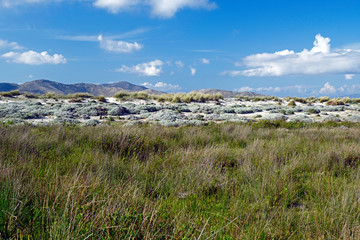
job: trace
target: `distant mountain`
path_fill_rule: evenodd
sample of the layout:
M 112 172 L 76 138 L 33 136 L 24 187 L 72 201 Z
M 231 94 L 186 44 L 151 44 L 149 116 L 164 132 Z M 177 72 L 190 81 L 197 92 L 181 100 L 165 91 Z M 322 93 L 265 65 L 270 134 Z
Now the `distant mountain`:
M 0 91 L 10 91 L 18 89 L 19 85 L 18 84 L 8 83 L 0 83 Z
M 196 90 L 192 91 L 192 93 L 196 93 L 211 94 L 220 94 L 225 98 L 233 98 L 237 96 L 247 96 L 252 97 L 261 96 L 265 96 L 263 95 L 251 92 L 237 92 L 224 90 L 216 89 L 202 89 L 200 90 Z
M 42 94 L 50 92 L 66 95 L 72 93 L 77 93 L 84 92 L 89 93 L 95 96 L 102 95 L 109 97 L 120 91 L 131 92 L 143 91 L 152 94 L 165 94 L 162 92 L 146 88 L 146 87 L 135 85 L 125 81 L 121 82 L 104 84 L 90 84 L 86 83 L 70 84 L 65 84 L 47 80 L 40 79 L 42 80 L 38 80 L 27 82 L 22 84 L 0 83 L 0 92 L 6 91 L 17 90 L 24 92 L 36 94 Z
M 73 93 L 89 93 L 95 96 L 103 95 L 107 97 L 114 96 L 118 91 L 133 92 L 143 91 L 151 94 L 165 94 L 162 92 L 146 88 L 146 87 L 137 85 L 124 81 L 112 83 L 100 84 L 81 83 L 73 84 L 65 84 L 48 80 L 41 79 L 20 84 L 6 83 L 0 83 L 0 92 L 15 90 L 18 90 L 23 93 L 44 94 L 50 92 L 65 95 Z M 264 96 L 251 92 L 237 92 L 215 89 L 204 89 L 200 90 L 192 91 L 193 93 L 216 94 L 221 94 L 225 98 L 232 98 L 236 96 Z

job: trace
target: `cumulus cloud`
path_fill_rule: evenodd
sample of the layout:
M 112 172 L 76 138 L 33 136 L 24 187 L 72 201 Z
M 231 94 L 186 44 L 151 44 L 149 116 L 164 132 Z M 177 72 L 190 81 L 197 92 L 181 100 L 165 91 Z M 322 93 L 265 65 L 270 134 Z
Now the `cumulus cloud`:
M 94 2 L 94 6 L 108 10 L 108 11 L 113 13 L 117 13 L 121 11 L 128 10 L 132 7 L 137 5 L 143 1 L 137 0 L 97 0 Z
M 154 84 L 152 84 L 148 82 L 144 82 L 142 85 L 148 88 L 150 88 L 162 91 L 176 91 L 181 90 L 181 87 L 179 85 L 175 85 L 163 82 L 158 82 Z
M 183 68 L 184 67 L 184 63 L 181 61 L 176 61 L 175 64 L 178 68 Z
M 7 49 L 18 50 L 23 48 L 16 42 L 11 42 L 4 40 L 0 39 L 0 49 Z
M 352 80 L 355 75 L 356 74 L 345 74 L 344 76 L 346 80 Z
M 7 60 L 7 62 L 19 63 L 24 64 L 33 65 L 54 64 L 65 64 L 66 60 L 64 56 L 60 54 L 49 55 L 46 51 L 40 53 L 33 51 L 29 51 L 21 53 L 11 51 L 2 55 L 1 57 Z
M 109 40 L 104 39 L 102 35 L 100 35 L 98 36 L 98 40 L 100 43 L 100 47 L 106 50 L 111 52 L 122 53 L 130 53 L 134 51 L 141 50 L 143 47 L 143 45 L 141 44 L 136 43 L 138 42 L 131 43 L 123 41 L 119 41 Z
M 137 75 L 144 76 L 160 76 L 160 75 L 162 72 L 162 67 L 164 64 L 165 63 L 159 60 L 155 60 L 153 61 L 139 64 L 131 67 L 124 65 L 119 69 L 115 70 L 118 72 L 131 73 L 139 74 Z
M 343 94 L 359 94 L 360 92 L 360 84 L 356 84 L 348 85 L 346 84 L 344 85 L 339 88 L 338 87 L 338 91 L 342 93 Z
M 337 92 L 334 86 L 332 86 L 328 81 L 327 84 L 326 82 L 322 88 L 321 88 L 319 92 L 320 94 L 331 95 L 336 93 Z
M 180 9 L 187 8 L 195 9 L 196 8 L 204 8 L 210 10 L 216 8 L 216 4 L 213 2 L 209 2 L 209 0 L 97 0 L 94 2 L 94 6 L 105 9 L 112 13 L 117 13 L 122 11 L 126 11 L 135 7 L 139 7 L 150 6 L 152 15 L 160 17 L 165 18 L 170 18 L 174 16 Z
M 240 87 L 242 88 L 235 89 L 235 91 L 242 92 L 272 92 L 276 93 L 281 91 L 283 90 L 279 87 L 263 87 L 253 88 L 246 86 L 244 87 Z
M 190 68 L 190 72 L 193 77 L 196 73 L 197 71 L 195 68 L 191 67 Z
M 201 61 L 203 64 L 210 64 L 210 60 L 205 58 L 202 58 Z
M 311 50 L 305 49 L 299 53 L 289 49 L 272 53 L 263 53 L 252 55 L 245 57 L 242 63 L 236 63 L 237 66 L 245 65 L 248 69 L 241 71 L 229 71 L 222 73 L 232 76 L 237 76 L 241 75 L 248 76 L 273 76 L 296 75 L 309 75 L 332 74 L 339 74 L 360 73 L 360 51 L 349 49 L 331 50 L 330 42 L 330 38 L 326 38 L 318 34 L 315 38 L 314 45 Z

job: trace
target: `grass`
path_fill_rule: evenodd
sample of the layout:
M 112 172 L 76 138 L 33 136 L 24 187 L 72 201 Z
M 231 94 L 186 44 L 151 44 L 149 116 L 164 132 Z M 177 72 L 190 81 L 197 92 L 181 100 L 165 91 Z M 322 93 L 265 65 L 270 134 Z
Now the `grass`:
M 183 93 L 169 94 L 155 95 L 149 94 L 145 92 L 119 92 L 114 95 L 114 98 L 118 99 L 123 101 L 132 99 L 151 100 L 155 100 L 159 102 L 183 103 L 197 102 L 201 102 L 201 103 L 209 101 L 218 101 L 221 99 L 223 99 L 222 95 L 217 94 L 213 94 L 191 93 Z
M 212 124 L 208 126 L 171 128 L 144 125 L 131 127 L 111 126 L 93 127 L 76 127 L 54 126 L 50 127 L 20 126 L 0 126 L 0 239 L 33 239 L 360 239 L 360 205 L 359 200 L 360 168 L 360 125 L 348 123 L 349 129 L 340 129 L 338 123 L 312 124 L 262 121 L 248 125 L 236 124 Z

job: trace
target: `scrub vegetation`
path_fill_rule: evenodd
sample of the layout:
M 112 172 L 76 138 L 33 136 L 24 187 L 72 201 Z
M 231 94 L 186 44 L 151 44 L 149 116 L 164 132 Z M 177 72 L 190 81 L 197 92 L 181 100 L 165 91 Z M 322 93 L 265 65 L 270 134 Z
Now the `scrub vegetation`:
M 236 123 L 212 124 L 205 126 L 163 127 L 154 125 L 118 126 L 64 126 L 0 125 L 0 239 L 360 239 L 360 233 L 360 167 L 360 128 L 358 123 L 335 122 L 313 123 L 274 121 L 260 121 L 246 124 Z

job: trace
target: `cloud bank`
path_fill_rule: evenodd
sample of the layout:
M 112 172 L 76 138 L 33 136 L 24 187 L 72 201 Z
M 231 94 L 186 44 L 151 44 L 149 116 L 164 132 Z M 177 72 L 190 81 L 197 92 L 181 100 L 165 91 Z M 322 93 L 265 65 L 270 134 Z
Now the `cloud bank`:
M 40 3 L 44 3 L 53 2 L 62 1 L 60 0 L 0 0 L 0 6 L 3 7 L 8 8 L 20 5 L 29 4 Z
M 4 40 L 0 39 L 0 49 L 7 49 L 18 50 L 24 48 L 22 47 L 16 42 L 11 42 Z
M 118 53 L 130 53 L 134 51 L 141 50 L 143 47 L 143 45 L 136 42 L 132 43 L 127 42 L 123 41 L 119 41 L 109 40 L 103 39 L 103 37 L 104 36 L 100 35 L 98 37 L 99 44 L 100 42 L 100 47 L 108 51 Z
M 64 56 L 60 54 L 49 55 L 46 51 L 40 53 L 33 51 L 29 51 L 21 53 L 11 51 L 0 56 L 3 58 L 8 62 L 23 64 L 32 65 L 54 64 L 64 64 L 67 62 Z
M 131 73 L 137 74 L 141 76 L 160 76 L 160 75 L 162 72 L 162 67 L 164 64 L 162 61 L 158 60 L 154 60 L 154 61 L 143 63 L 133 66 L 129 67 L 129 66 L 124 65 L 119 69 L 115 70 L 118 72 Z
M 117 13 L 123 11 L 127 11 L 133 8 L 138 7 L 150 7 L 152 15 L 163 18 L 170 18 L 174 16 L 180 9 L 188 8 L 193 9 L 199 9 L 201 8 L 210 10 L 216 8 L 216 4 L 213 2 L 209 2 L 209 0 L 97 0 L 94 2 L 94 6 L 105 9 L 112 13 Z
M 201 61 L 203 64 L 210 64 L 210 60 L 205 58 L 202 58 Z
M 154 84 L 152 84 L 148 82 L 144 82 L 142 85 L 148 88 L 150 88 L 162 91 L 176 91 L 181 90 L 181 87 L 179 85 L 175 85 L 163 82 L 158 82 Z
M 360 50 L 345 49 L 331 50 L 330 42 L 330 38 L 325 38 L 319 34 L 315 36 L 314 46 L 311 50 L 305 49 L 299 53 L 289 49 L 272 53 L 263 53 L 252 55 L 245 57 L 242 63 L 236 63 L 236 66 L 245 65 L 248 69 L 245 70 L 229 71 L 223 73 L 232 76 L 237 76 L 241 75 L 250 77 L 254 76 L 258 76 L 262 77 L 267 76 L 305 75 L 336 74 L 349 74 L 360 73 Z

